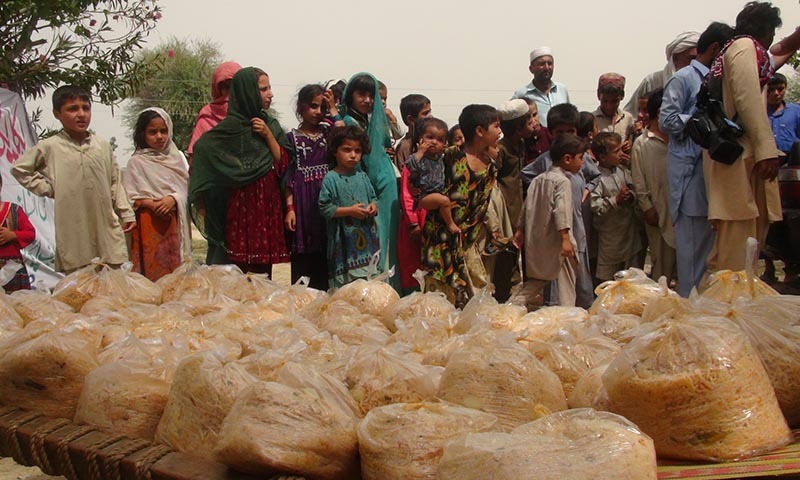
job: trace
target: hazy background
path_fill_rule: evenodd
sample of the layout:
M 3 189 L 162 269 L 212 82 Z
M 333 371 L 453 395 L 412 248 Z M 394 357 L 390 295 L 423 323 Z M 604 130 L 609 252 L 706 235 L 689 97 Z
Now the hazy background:
M 448 0 L 365 1 L 349 0 L 327 1 L 312 0 L 277 2 L 268 0 L 158 0 L 163 9 L 163 18 L 147 43 L 151 48 L 173 36 L 184 39 L 206 38 L 218 43 L 225 58 L 264 69 L 270 76 L 275 96 L 273 107 L 279 111 L 282 125 L 287 129 L 297 126 L 293 104 L 297 90 L 304 84 L 348 77 L 355 73 L 367 70 L 386 83 L 389 90 L 389 107 L 399 116 L 399 100 L 408 93 L 423 93 L 431 99 L 434 115 L 453 125 L 464 105 L 471 103 L 501 104 L 516 90 L 530 81 L 528 54 L 534 48 L 545 44 L 553 48 L 555 60 L 554 79 L 567 85 L 572 101 L 582 110 L 593 110 L 598 106 L 595 93 L 598 75 L 615 70 L 627 78 L 626 92 L 632 92 L 646 74 L 665 67 L 665 47 L 678 33 L 688 30 L 701 31 L 713 20 L 731 23 L 746 2 L 725 0 L 622 1 L 561 0 L 554 2 L 506 0 L 471 2 Z M 119 163 L 125 164 L 132 148 L 131 136 L 121 122 L 121 111 L 95 104 L 92 127 L 100 136 L 117 138 Z M 800 22 L 800 4 L 794 0 L 779 0 L 772 3 L 781 8 L 784 26 L 777 32 L 776 41 L 788 35 Z M 50 113 L 49 99 L 28 105 L 45 107 L 44 126 L 59 126 Z

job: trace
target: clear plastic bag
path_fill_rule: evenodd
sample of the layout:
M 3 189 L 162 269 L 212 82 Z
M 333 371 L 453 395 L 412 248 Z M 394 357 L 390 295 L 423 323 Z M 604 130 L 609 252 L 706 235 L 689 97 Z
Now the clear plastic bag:
M 664 289 L 665 287 L 650 279 L 642 270 L 633 268 L 615 274 L 615 280 L 604 282 L 595 289 L 597 296 L 589 311 L 593 314 L 599 313 L 601 309 L 614 309 L 615 313 L 622 314 L 632 314 L 641 316 L 646 304 L 652 299 L 669 295 L 677 296 L 677 293 Z
M 301 365 L 289 363 L 279 373 L 279 382 L 259 382 L 243 391 L 222 424 L 215 453 L 216 459 L 236 470 L 255 475 L 290 473 L 320 480 L 333 480 L 354 478 L 358 470 L 358 452 L 356 430 L 358 409 L 343 386 L 333 378 Z
M 500 304 L 493 298 L 491 290 L 483 289 L 470 299 L 460 314 L 455 329 L 456 333 L 464 334 L 475 328 L 488 328 L 494 330 L 500 330 L 512 332 L 520 330 L 519 321 L 527 312 L 526 308 L 521 306 L 508 304 Z
M 359 308 L 343 300 L 336 300 L 332 298 L 320 308 L 316 320 L 321 330 L 327 331 L 334 335 L 347 344 L 358 346 L 366 343 L 382 345 L 390 338 L 390 332 L 378 317 L 367 313 L 363 313 Z
M 520 427 L 510 434 L 484 433 L 464 435 L 446 445 L 438 470 L 438 479 L 481 480 L 487 479 L 500 480 L 548 480 L 560 478 L 572 480 L 593 480 L 599 478 L 637 480 L 655 480 L 657 476 L 656 457 L 652 440 L 638 430 L 635 425 L 618 415 L 586 409 L 560 412 Z
M 717 317 L 692 317 L 682 320 L 661 320 L 643 325 L 638 336 L 625 346 L 603 375 L 603 383 L 609 398 L 611 410 L 631 420 L 653 439 L 660 456 L 679 459 L 716 461 L 740 459 L 766 452 L 789 443 L 792 435 L 780 410 L 772 385 L 757 353 L 740 329 L 728 320 Z
M 718 271 L 711 275 L 708 288 L 702 293 L 703 297 L 727 303 L 731 303 L 741 297 L 753 299 L 763 296 L 776 296 L 780 294 L 758 278 L 754 270 L 759 253 L 758 241 L 751 237 L 746 240 L 745 255 L 745 270 L 738 272 L 728 270 Z
M 38 412 L 48 416 L 71 419 L 74 417 L 79 395 L 83 387 L 85 378 L 91 371 L 98 367 L 95 339 L 78 330 L 69 331 L 56 328 L 55 325 L 42 322 L 38 326 L 34 324 L 6 340 L 0 354 L 0 403 Z
M 162 303 L 174 301 L 185 301 L 191 303 L 195 303 L 204 301 L 208 302 L 214 295 L 211 282 L 207 273 L 208 267 L 203 266 L 194 262 L 187 258 L 187 260 L 173 272 L 162 277 L 156 283 L 162 290 Z
M 9 326 L 13 325 L 19 328 L 24 327 L 24 322 L 21 316 L 16 312 L 10 299 L 11 298 L 4 294 L 0 294 L 0 321 L 5 325 Z
M 20 290 L 12 293 L 8 298 L 19 316 L 21 317 L 25 325 L 38 320 L 56 319 L 63 314 L 74 312 L 73 308 L 69 305 L 60 301 L 48 294 L 42 291 L 26 290 Z
M 554 412 L 566 409 L 567 405 L 561 382 L 555 374 L 523 347 L 517 344 L 507 335 L 496 335 L 487 332 L 472 338 L 451 356 L 442 375 L 437 397 L 449 402 L 495 415 L 498 419 L 498 429 L 509 431 L 518 426 Z
M 362 313 L 377 316 L 381 316 L 383 312 L 392 307 L 400 298 L 397 292 L 387 283 L 377 280 L 368 280 L 358 279 L 343 286 L 334 292 L 331 298 L 332 301 L 342 300 L 358 308 Z M 390 330 L 394 331 L 392 325 L 386 325 Z
M 425 402 L 421 403 L 399 403 L 381 407 L 371 410 L 358 426 L 359 449 L 361 457 L 362 480 L 411 480 L 434 479 L 443 448 L 449 440 L 466 433 L 488 431 L 493 429 L 497 420 L 493 415 L 444 402 Z M 452 479 L 461 477 L 446 477 Z
M 132 264 L 126 263 L 119 269 L 114 269 L 106 267 L 101 269 L 97 275 L 96 291 L 93 296 L 104 296 L 125 299 L 131 302 L 157 305 L 162 303 L 162 291 L 159 286 L 139 273 L 131 272 Z
M 187 357 L 180 364 L 175 374 L 165 409 L 157 427 L 155 440 L 164 444 L 175 450 L 200 458 L 208 459 L 212 457 L 220 426 L 239 394 L 247 387 L 258 381 L 240 365 L 233 363 L 223 364 L 213 353 L 204 353 Z
M 588 320 L 589 316 L 588 312 L 582 308 L 574 307 L 553 306 L 538 309 L 523 316 L 518 323 L 518 330 L 525 340 L 534 341 L 538 340 L 545 341 L 556 336 L 563 330 L 568 330 L 573 328 L 577 325 L 582 325 Z
M 357 350 L 347 368 L 345 383 L 364 415 L 373 408 L 391 403 L 424 401 L 435 397 L 438 389 L 442 368 L 438 367 L 424 366 L 406 357 L 399 355 L 379 346 L 365 345 Z
M 450 315 L 456 312 L 455 308 L 441 292 L 422 293 L 416 292 L 402 298 L 395 303 L 383 313 L 383 319 L 384 323 L 392 331 L 396 331 L 395 322 L 397 319 L 408 320 L 412 320 L 416 318 L 447 320 Z
M 99 258 L 95 258 L 91 264 L 77 270 L 61 279 L 55 286 L 53 292 L 53 297 L 58 300 L 69 305 L 76 311 L 80 310 L 86 302 L 96 295 L 97 287 L 97 273 L 105 266 L 100 262 Z
M 609 363 L 603 363 L 590 369 L 576 382 L 572 391 L 567 399 L 567 402 L 570 409 L 585 408 L 592 408 L 599 411 L 608 411 L 610 407 L 608 397 L 603 384 L 603 375 L 608 367 Z

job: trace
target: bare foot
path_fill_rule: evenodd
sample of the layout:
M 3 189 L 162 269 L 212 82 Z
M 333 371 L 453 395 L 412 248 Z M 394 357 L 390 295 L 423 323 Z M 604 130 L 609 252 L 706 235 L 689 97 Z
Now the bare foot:
M 454 223 L 449 223 L 448 222 L 447 227 L 450 233 L 455 234 L 461 234 L 462 230 Z

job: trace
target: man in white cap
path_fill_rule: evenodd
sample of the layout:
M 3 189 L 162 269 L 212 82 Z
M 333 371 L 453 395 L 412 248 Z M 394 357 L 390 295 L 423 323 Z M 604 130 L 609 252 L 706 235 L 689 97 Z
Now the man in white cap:
M 655 90 L 664 88 L 668 79 L 677 71 L 689 65 L 692 59 L 696 58 L 697 54 L 697 43 L 699 36 L 698 32 L 690 31 L 682 33 L 666 46 L 665 51 L 667 61 L 667 65 L 661 70 L 652 73 L 646 76 L 634 92 L 625 107 L 625 111 L 630 112 L 635 119 L 639 112 L 639 100 Z
M 549 109 L 553 106 L 564 103 L 570 103 L 569 95 L 566 86 L 552 80 L 554 68 L 554 61 L 551 48 L 545 46 L 534 49 L 530 54 L 530 61 L 529 70 L 533 75 L 533 79 L 530 83 L 516 91 L 512 98 L 527 98 L 534 101 L 538 107 L 539 117 L 543 126 L 547 126 L 546 120 Z

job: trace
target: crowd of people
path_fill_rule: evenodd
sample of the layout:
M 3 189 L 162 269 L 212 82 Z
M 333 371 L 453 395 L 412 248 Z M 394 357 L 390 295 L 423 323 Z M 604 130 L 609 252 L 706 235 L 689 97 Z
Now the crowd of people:
M 382 275 L 403 295 L 420 288 L 418 270 L 425 272 L 424 289 L 443 292 L 451 302 L 462 307 L 478 290 L 493 284 L 495 298 L 535 308 L 543 303 L 589 307 L 598 283 L 612 279 L 618 270 L 644 266 L 649 253 L 651 275 L 674 284 L 683 296 L 702 285 L 710 271 L 744 268 L 745 239 L 755 237 L 763 244 L 769 224 L 782 218 L 776 179 L 779 165 L 800 135 L 800 108 L 780 101 L 774 91 L 787 80 L 775 72 L 800 45 L 798 32 L 772 46 L 775 30 L 781 25 L 780 11 L 767 2 L 748 2 L 732 27 L 715 21 L 702 33 L 684 32 L 666 47 L 667 65 L 643 80 L 623 110 L 627 80 L 613 71 L 600 76 L 597 87 L 598 109 L 584 113 L 571 104 L 567 86 L 553 80 L 555 54 L 547 47 L 534 48 L 528 61 L 533 80 L 500 106 L 468 104 L 453 127 L 435 117 L 435 106 L 421 93 L 402 97 L 398 119 L 385 103 L 387 86 L 368 73 L 357 73 L 350 80 L 306 85 L 298 91 L 296 109 L 299 126 L 286 133 L 270 110 L 273 97 L 268 73 L 228 61 L 217 68 L 212 79 L 212 102 L 201 109 L 186 155 L 173 143 L 171 115 L 158 107 L 141 111 L 134 131 L 135 152 L 121 174 L 109 143 L 90 133 L 91 97 L 79 86 L 62 86 L 53 94 L 53 109 L 64 130 L 27 151 L 12 167 L 13 176 L 32 193 L 56 199 L 56 269 L 69 274 L 98 257 L 111 266 L 130 260 L 137 271 L 154 280 L 174 270 L 191 250 L 191 221 L 208 241 L 207 264 L 237 264 L 243 271 L 271 274 L 273 264 L 290 262 L 293 282 L 305 275 L 315 289 L 337 288 L 356 279 Z M 717 162 L 687 136 L 685 128 L 695 110 L 696 95 L 709 80 L 720 82 L 725 115 L 743 128 L 741 156 L 731 164 Z M 27 218 L 0 208 L 19 228 L 13 238 L 0 226 L 0 243 L 25 247 Z M 761 93 L 769 83 L 769 111 Z

